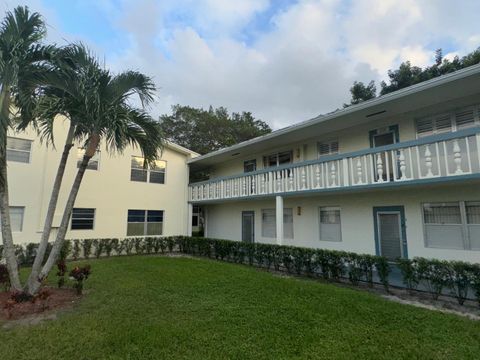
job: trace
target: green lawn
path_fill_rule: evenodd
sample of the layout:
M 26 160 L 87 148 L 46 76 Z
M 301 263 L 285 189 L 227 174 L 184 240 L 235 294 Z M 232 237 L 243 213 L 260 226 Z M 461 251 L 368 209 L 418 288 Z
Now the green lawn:
M 480 323 L 452 315 L 443 314 L 390 302 L 368 293 L 313 281 L 280 277 L 244 266 L 199 259 L 138 256 L 91 261 L 93 274 L 86 284 L 89 293 L 75 309 L 62 314 L 58 320 L 31 327 L 18 327 L 12 330 L 0 330 L 0 359 L 252 359 L 318 358 L 323 359 L 368 359 L 372 358 L 401 359 L 472 359 L 480 357 Z

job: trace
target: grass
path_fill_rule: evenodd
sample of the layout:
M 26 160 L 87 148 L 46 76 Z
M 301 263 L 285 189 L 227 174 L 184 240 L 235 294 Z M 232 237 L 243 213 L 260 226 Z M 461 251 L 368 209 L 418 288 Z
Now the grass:
M 0 359 L 260 359 L 349 359 L 354 357 L 358 359 L 468 359 L 478 358 L 480 351 L 480 323 L 463 318 L 390 302 L 373 294 L 313 281 L 280 277 L 244 266 L 197 259 L 138 256 L 91 260 L 93 274 L 86 284 L 89 293 L 76 308 L 60 315 L 59 319 L 34 326 L 0 330 Z

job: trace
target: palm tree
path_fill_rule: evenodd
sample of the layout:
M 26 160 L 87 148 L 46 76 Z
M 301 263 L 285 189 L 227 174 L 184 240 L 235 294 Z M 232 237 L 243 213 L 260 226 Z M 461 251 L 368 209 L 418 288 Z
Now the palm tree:
M 101 68 L 97 60 L 81 45 L 74 45 L 70 50 L 72 62 L 77 65 L 74 72 L 69 72 L 67 77 L 53 73 L 48 81 L 56 90 L 50 92 L 37 106 L 41 118 L 50 118 L 42 115 L 60 113 L 67 114 L 71 122 L 73 138 L 82 139 L 85 153 L 76 175 L 67 200 L 59 229 L 50 254 L 38 275 L 31 276 L 26 290 L 30 295 L 36 293 L 56 262 L 64 242 L 73 207 L 89 160 L 93 157 L 102 141 L 106 144 L 107 150 L 112 153 L 122 152 L 127 146 L 138 147 L 142 152 L 146 166 L 158 159 L 162 145 L 162 135 L 159 123 L 153 119 L 145 112 L 144 107 L 152 101 L 155 87 L 150 78 L 136 71 L 127 71 L 114 76 L 110 71 Z M 48 137 L 52 130 L 52 116 L 49 121 L 44 121 L 42 133 Z M 136 95 L 143 106 L 139 109 L 133 106 L 131 101 Z
M 10 276 L 11 285 L 14 290 L 21 291 L 21 285 L 18 274 L 18 268 L 14 250 L 10 219 L 9 207 L 6 150 L 7 134 L 12 125 L 12 119 L 18 115 L 25 119 L 30 116 L 34 105 L 35 88 L 38 77 L 44 69 L 44 62 L 49 59 L 55 47 L 41 45 L 40 41 L 44 38 L 46 32 L 43 18 L 37 13 L 30 13 L 27 7 L 18 6 L 13 12 L 7 12 L 6 16 L 0 26 L 0 208 L 2 237 L 4 245 L 4 252 Z M 20 113 L 12 113 L 13 106 L 19 109 Z

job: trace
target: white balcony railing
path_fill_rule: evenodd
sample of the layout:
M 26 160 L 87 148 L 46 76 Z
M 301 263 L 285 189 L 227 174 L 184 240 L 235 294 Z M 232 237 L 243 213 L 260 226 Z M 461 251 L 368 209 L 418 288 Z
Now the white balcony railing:
M 189 201 L 200 201 L 218 200 L 310 191 L 317 191 L 350 187 L 370 187 L 440 178 L 458 177 L 480 173 L 480 127 L 433 136 L 427 138 L 349 153 L 325 157 L 317 160 L 295 163 L 280 167 L 265 169 L 254 172 L 214 179 L 189 185 Z

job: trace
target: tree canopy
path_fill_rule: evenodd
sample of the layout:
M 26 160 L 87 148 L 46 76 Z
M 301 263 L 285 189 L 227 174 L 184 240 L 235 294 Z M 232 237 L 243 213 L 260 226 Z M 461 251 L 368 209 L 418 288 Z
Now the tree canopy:
M 434 78 L 443 75 L 480 63 L 480 48 L 462 57 L 456 56 L 451 60 L 447 59 L 443 57 L 442 49 L 436 50 L 435 63 L 424 68 L 414 66 L 408 61 L 404 62 L 396 69 L 388 71 L 388 82 L 383 81 L 380 83 L 381 89 L 379 95 L 384 95 L 412 85 L 414 85 Z M 345 104 L 344 107 L 356 104 L 376 97 L 376 90 L 374 80 L 367 85 L 361 82 L 355 81 L 350 90 L 352 96 L 350 104 Z
M 228 110 L 223 107 L 215 108 L 211 107 L 207 110 L 188 106 L 176 105 L 172 106 L 172 115 L 163 115 L 160 117 L 161 127 L 165 138 L 180 145 L 188 148 L 201 154 L 203 154 L 242 142 L 271 132 L 271 129 L 268 124 L 260 120 L 254 118 L 250 112 L 235 113 L 229 114 Z

